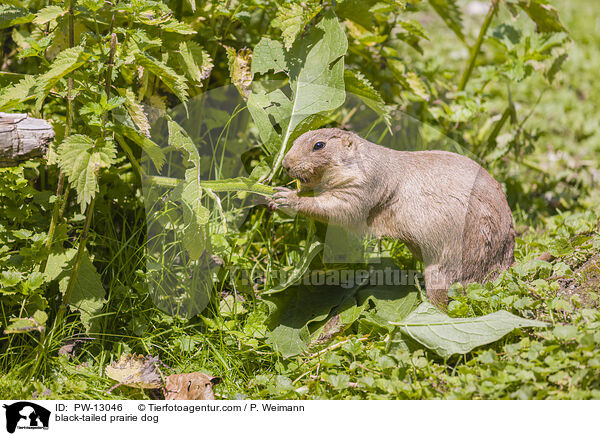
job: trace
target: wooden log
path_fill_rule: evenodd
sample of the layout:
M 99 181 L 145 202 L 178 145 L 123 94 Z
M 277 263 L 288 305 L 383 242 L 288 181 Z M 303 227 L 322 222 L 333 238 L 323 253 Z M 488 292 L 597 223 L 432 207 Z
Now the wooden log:
M 44 156 L 48 148 L 49 143 L 52 141 L 55 135 L 51 125 L 46 121 L 42 119 L 31 118 L 24 114 L 16 114 L 0 113 L 0 167 L 15 166 L 24 161 Z

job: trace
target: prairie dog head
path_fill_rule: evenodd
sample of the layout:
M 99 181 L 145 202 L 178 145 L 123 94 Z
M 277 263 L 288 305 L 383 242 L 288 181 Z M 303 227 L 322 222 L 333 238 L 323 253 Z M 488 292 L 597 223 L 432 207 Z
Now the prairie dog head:
M 354 133 L 335 128 L 325 128 L 304 133 L 295 140 L 293 145 L 284 158 L 282 164 L 290 176 L 300 180 L 304 188 L 312 189 L 319 186 L 325 188 L 344 184 L 350 178 L 355 179 L 356 172 L 348 171 L 351 167 L 354 167 L 359 159 L 359 145 L 362 140 Z

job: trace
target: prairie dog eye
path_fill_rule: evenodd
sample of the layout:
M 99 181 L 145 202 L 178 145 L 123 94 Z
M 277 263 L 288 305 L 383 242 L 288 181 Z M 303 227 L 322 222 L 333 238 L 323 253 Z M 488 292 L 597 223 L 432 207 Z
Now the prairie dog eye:
M 321 141 L 317 142 L 316 142 L 313 147 L 313 151 L 323 149 L 325 146 L 326 145 L 325 142 Z

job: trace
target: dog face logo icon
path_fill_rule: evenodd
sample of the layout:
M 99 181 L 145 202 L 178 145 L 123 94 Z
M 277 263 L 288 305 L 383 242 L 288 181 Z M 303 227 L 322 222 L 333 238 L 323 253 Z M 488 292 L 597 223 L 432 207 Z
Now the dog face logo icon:
M 16 428 L 25 429 L 48 429 L 50 416 L 51 412 L 43 407 L 34 403 L 23 401 L 4 406 L 6 415 L 6 428 L 9 433 L 14 433 Z

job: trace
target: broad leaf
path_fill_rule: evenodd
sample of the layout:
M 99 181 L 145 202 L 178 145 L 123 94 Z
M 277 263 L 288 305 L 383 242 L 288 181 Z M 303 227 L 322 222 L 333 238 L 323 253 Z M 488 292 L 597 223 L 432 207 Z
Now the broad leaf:
M 77 46 L 63 50 L 58 54 L 47 72 L 37 78 L 38 83 L 36 91 L 38 95 L 36 102 L 36 110 L 40 110 L 42 106 L 44 99 L 59 80 L 71 72 L 82 66 L 90 57 L 89 53 L 85 53 L 85 47 L 81 46 Z
M 114 143 L 110 141 L 99 140 L 97 144 L 88 136 L 79 134 L 70 136 L 63 141 L 58 148 L 58 159 L 61 170 L 67 175 L 69 182 L 75 189 L 77 193 L 77 199 L 83 212 L 98 190 L 98 173 L 101 168 L 108 167 L 112 164 L 115 158 L 116 154 Z
M 326 113 L 341 106 L 345 100 L 344 79 L 344 66 L 343 57 L 347 50 L 347 40 L 344 32 L 334 14 L 329 10 L 320 22 L 307 36 L 295 41 L 288 54 L 286 63 L 288 68 L 292 98 L 283 100 L 281 91 L 259 94 L 252 98 L 253 92 L 249 98 L 249 109 L 259 129 L 262 141 L 267 140 L 266 149 L 271 152 L 277 149 L 272 172 L 266 179 L 271 178 L 278 169 L 292 137 L 299 126 L 318 114 Z M 272 43 L 266 41 L 262 44 L 274 49 L 261 50 L 255 55 L 256 71 L 280 70 L 283 65 L 279 60 L 280 51 L 273 57 L 273 50 L 278 50 Z M 274 133 L 274 127 L 268 119 L 273 110 L 275 106 L 279 117 L 283 121 L 279 124 L 282 134 Z
M 444 359 L 454 354 L 464 354 L 479 346 L 496 341 L 516 328 L 529 327 L 545 327 L 549 324 L 539 321 L 522 318 L 503 310 L 485 316 L 473 318 L 451 318 L 428 302 L 424 302 L 416 310 L 401 321 L 391 323 L 399 326 L 400 331 L 420 343 L 433 350 Z
M 59 6 L 47 6 L 39 11 L 36 15 L 33 23 L 40 25 L 45 24 L 67 13 L 66 10 Z
M 238 90 L 241 96 L 246 100 L 248 97 L 250 90 L 250 86 L 253 79 L 253 74 L 251 70 L 252 52 L 247 49 L 242 49 L 238 51 L 230 47 L 226 47 L 226 51 L 228 59 L 228 64 L 231 81 Z

